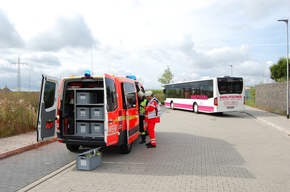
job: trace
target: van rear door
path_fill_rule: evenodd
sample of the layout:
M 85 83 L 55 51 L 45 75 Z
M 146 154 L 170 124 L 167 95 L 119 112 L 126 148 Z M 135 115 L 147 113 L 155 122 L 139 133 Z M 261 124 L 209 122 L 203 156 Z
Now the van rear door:
M 54 137 L 56 132 L 56 115 L 57 103 L 58 87 L 59 85 L 58 80 L 50 77 L 42 76 L 42 80 L 40 93 L 39 100 L 38 114 L 37 123 L 37 141 L 41 141 L 50 138 Z
M 104 125 L 105 127 L 104 134 L 106 145 L 107 146 L 114 145 L 118 143 L 119 135 L 119 115 L 117 97 L 116 87 L 115 82 L 115 78 L 105 73 L 104 78 L 104 91 L 105 97 L 104 101 L 105 105 L 105 118 Z

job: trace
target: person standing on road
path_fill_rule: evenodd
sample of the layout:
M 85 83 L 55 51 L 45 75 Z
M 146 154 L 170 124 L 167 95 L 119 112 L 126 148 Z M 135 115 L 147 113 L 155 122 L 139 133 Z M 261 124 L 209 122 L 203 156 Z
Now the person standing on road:
M 139 91 L 138 94 L 139 111 L 139 130 L 141 135 L 141 139 L 142 139 L 140 143 L 141 144 L 146 143 L 146 133 L 144 129 L 144 125 L 145 115 L 146 110 L 145 109 L 147 104 L 147 100 L 145 99 L 144 94 L 142 91 Z
M 156 146 L 155 129 L 155 125 L 156 123 L 160 123 L 160 118 L 161 112 L 159 102 L 154 96 L 153 98 L 153 92 L 151 91 L 146 91 L 145 94 L 146 99 L 148 102 L 147 106 L 146 107 L 146 113 L 145 120 L 148 124 L 148 128 L 147 126 L 149 136 L 150 138 L 150 142 L 146 144 L 147 146 L 147 148 L 155 148 Z

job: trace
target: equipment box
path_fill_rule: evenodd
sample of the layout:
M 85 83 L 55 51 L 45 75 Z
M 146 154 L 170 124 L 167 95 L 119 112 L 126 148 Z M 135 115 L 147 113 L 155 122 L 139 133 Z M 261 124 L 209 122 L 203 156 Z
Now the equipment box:
M 77 135 L 87 135 L 89 134 L 89 130 L 90 126 L 89 123 L 83 122 L 77 122 Z
M 77 119 L 89 119 L 89 108 L 87 107 L 77 107 Z
M 90 104 L 91 98 L 90 100 L 90 96 L 91 96 L 89 92 L 77 92 L 77 104 Z
M 93 119 L 103 119 L 104 117 L 104 108 L 102 107 L 94 107 L 90 108 L 90 118 Z
M 90 123 L 91 134 L 94 135 L 103 135 L 104 133 L 104 125 L 103 123 L 93 122 L 95 123 Z
M 92 170 L 101 165 L 102 161 L 102 156 L 101 152 L 98 151 L 98 149 L 94 149 L 87 151 L 78 155 L 76 161 L 76 163 L 77 169 L 82 170 Z

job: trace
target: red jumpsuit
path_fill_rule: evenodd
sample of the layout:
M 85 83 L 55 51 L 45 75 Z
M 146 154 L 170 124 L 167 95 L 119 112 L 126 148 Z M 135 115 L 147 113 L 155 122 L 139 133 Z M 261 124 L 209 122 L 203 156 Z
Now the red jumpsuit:
M 160 112 L 158 111 L 159 107 L 159 105 L 157 99 L 154 98 L 150 100 L 146 108 L 146 116 L 145 121 L 146 121 L 148 125 L 147 130 L 148 128 L 148 134 L 150 138 L 150 143 L 152 146 L 156 146 L 155 129 L 155 125 L 156 123 L 160 123 L 160 115 L 159 117 Z

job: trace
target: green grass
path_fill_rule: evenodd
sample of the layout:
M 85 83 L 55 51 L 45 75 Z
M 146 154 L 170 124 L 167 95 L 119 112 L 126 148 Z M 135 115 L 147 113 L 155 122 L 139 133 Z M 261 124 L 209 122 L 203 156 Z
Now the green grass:
M 255 101 L 253 100 L 246 100 L 245 106 L 246 105 L 252 107 L 256 107 Z
M 36 122 L 37 114 L 38 103 L 39 93 L 29 92 L 0 92 L 0 138 L 2 138 L 24 133 L 35 130 L 36 126 Z

